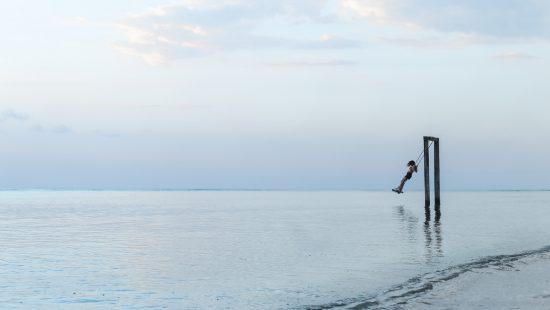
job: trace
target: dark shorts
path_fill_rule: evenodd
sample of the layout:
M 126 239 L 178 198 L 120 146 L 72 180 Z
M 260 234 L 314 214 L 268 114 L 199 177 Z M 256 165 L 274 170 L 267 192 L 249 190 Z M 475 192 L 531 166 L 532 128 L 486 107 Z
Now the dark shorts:
M 410 180 L 412 177 L 412 173 L 410 172 L 408 172 L 405 177 L 406 177 L 407 180 Z

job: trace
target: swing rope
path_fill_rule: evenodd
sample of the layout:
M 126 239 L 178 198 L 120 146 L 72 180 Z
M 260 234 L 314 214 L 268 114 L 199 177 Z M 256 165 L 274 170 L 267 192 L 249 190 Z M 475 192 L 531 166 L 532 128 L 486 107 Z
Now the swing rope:
M 424 157 L 424 150 L 422 150 L 417 159 L 415 162 L 417 166 Z M 430 143 L 427 149 L 429 150 L 431 146 L 433 143 L 433 141 L 430 141 Z

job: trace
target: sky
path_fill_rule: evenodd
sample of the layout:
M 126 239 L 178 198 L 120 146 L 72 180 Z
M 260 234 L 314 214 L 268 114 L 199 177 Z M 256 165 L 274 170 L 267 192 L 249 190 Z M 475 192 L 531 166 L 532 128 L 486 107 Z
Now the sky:
M 418 158 L 424 134 L 441 138 L 442 189 L 446 190 L 550 189 L 550 144 L 548 138 L 550 131 L 550 2 L 545 0 L 256 0 L 124 0 L 110 1 L 29 0 L 1 2 L 0 32 L 0 189 L 292 189 L 301 190 L 388 189 L 396 185 L 404 173 L 406 161 Z M 421 189 L 421 175 L 411 181 L 410 189 Z

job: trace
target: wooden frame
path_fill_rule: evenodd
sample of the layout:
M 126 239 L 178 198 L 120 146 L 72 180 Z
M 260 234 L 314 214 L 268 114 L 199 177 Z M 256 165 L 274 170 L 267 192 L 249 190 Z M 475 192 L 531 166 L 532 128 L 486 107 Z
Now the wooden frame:
M 439 209 L 440 203 L 440 165 L 439 142 L 439 138 L 427 136 L 423 136 L 424 148 L 424 176 L 425 198 L 425 206 L 428 207 L 430 206 L 430 171 L 429 167 L 430 161 L 429 146 L 429 142 L 432 141 L 434 146 L 434 181 L 435 201 L 436 213 Z

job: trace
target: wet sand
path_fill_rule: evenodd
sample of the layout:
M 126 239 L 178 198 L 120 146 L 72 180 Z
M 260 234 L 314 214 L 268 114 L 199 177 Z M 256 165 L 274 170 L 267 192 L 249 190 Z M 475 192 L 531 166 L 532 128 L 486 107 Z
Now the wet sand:
M 526 258 L 504 266 L 468 272 L 463 274 L 453 281 L 444 282 L 436 286 L 427 294 L 415 300 L 411 300 L 404 308 L 409 309 L 546 309 L 550 309 L 550 254 L 546 254 L 535 257 Z

